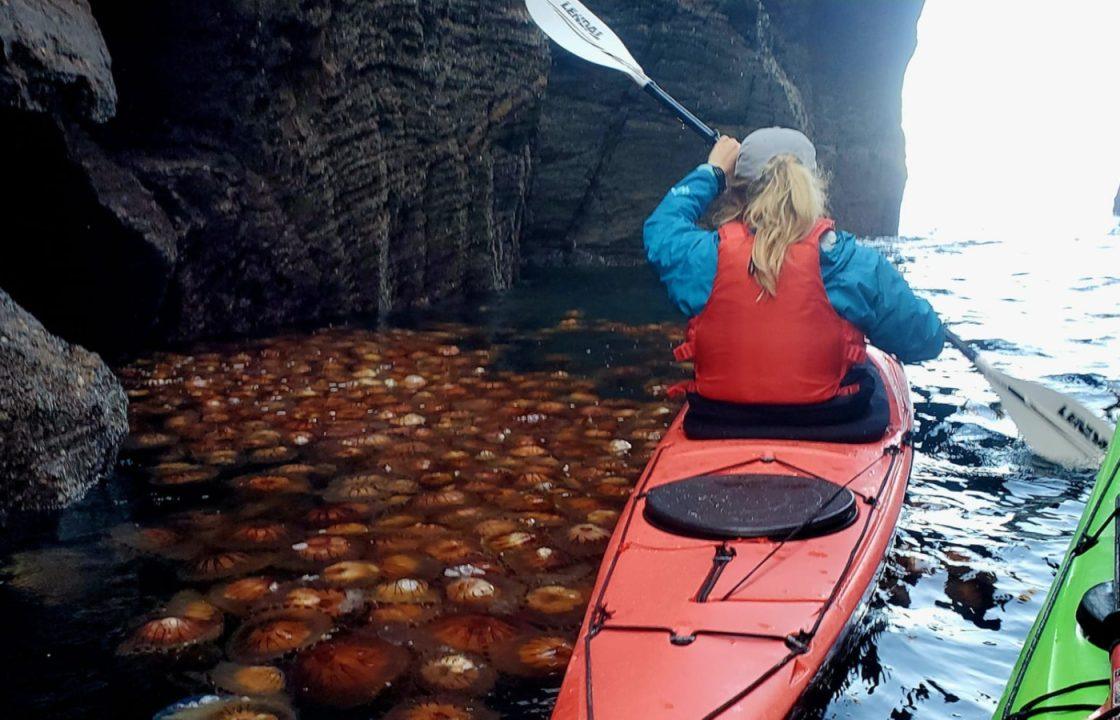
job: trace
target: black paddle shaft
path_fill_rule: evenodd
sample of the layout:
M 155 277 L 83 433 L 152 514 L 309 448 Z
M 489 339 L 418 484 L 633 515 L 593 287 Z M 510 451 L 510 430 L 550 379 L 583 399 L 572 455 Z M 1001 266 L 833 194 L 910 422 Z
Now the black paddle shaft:
M 970 361 L 975 361 L 979 354 L 971 345 L 964 341 L 954 332 L 948 328 L 944 328 L 947 341 L 964 355 Z
M 718 141 L 720 134 L 711 128 L 651 80 L 643 86 L 645 91 L 674 113 L 691 129 L 714 145 Z

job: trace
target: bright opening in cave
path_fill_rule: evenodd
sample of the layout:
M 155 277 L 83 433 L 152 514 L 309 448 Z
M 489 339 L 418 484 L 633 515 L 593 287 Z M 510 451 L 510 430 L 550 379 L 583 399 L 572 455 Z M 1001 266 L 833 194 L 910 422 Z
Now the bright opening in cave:
M 901 213 L 901 234 L 967 238 L 1026 236 L 1041 238 L 1072 237 L 1116 226 L 1110 214 L 1120 179 L 1120 92 L 1120 46 L 1114 39 L 1120 23 L 1120 4 L 1112 0 L 1083 0 L 1058 4 L 1012 0 L 929 0 L 918 25 L 918 45 L 907 71 L 903 93 L 903 125 L 906 137 L 908 180 Z

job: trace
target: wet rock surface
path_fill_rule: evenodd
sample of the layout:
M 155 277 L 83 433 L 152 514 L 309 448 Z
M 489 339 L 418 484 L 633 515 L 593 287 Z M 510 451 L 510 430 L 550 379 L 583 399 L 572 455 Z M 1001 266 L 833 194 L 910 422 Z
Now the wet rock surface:
M 126 399 L 119 382 L 97 355 L 54 337 L 5 293 L 0 290 L 0 516 L 14 510 L 56 508 L 81 498 L 90 487 L 109 472 L 115 463 L 118 445 L 127 432 Z
M 116 91 L 107 48 L 86 0 L 6 0 L 0 7 L 0 104 L 31 111 L 72 113 L 100 121 L 112 116 L 116 101 Z
M 817 0 L 793 3 L 659 0 L 640 4 L 601 0 L 593 8 L 617 32 L 652 78 L 716 129 L 740 137 L 761 126 L 782 125 L 803 129 L 816 143 L 821 164 L 832 175 L 832 208 L 842 227 L 862 235 L 896 234 L 905 173 L 900 97 L 904 72 L 915 45 L 921 1 L 848 3 Z M 538 164 L 530 207 L 527 256 L 535 262 L 636 263 L 641 261 L 640 227 L 670 185 L 707 156 L 707 145 L 620 74 L 587 67 L 585 62 L 555 51 L 540 127 Z

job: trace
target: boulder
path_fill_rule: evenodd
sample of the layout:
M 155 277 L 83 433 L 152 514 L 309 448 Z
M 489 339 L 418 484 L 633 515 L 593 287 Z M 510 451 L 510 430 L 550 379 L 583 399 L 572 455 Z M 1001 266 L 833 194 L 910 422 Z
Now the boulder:
M 119 445 L 128 431 L 126 396 L 117 379 L 97 355 L 55 337 L 5 293 L 0 290 L 0 515 L 17 510 L 40 510 L 60 507 L 81 499 L 89 488 L 113 469 Z
M 99 121 L 107 120 L 114 113 L 117 96 L 106 45 L 86 0 L 3 0 L 0 8 L 0 105 L 43 113 L 69 114 Z

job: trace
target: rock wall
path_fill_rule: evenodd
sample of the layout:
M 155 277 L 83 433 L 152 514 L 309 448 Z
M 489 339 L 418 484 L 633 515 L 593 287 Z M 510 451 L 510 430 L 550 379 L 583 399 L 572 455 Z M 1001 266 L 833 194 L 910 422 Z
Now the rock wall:
M 803 129 L 816 143 L 822 165 L 832 176 L 832 208 L 842 227 L 864 235 L 895 234 L 906 173 L 900 99 L 905 69 L 916 43 L 916 24 L 922 0 L 869 0 L 857 3 L 834 0 L 653 0 L 644 3 L 598 0 L 593 9 L 617 32 L 652 78 L 716 129 L 740 137 L 759 126 L 784 125 Z M 620 74 L 595 68 L 559 50 L 554 55 L 541 122 L 538 157 L 524 251 L 533 262 L 641 262 L 640 224 L 672 183 L 707 156 L 707 146 Z
M 0 69 L 0 148 L 17 186 L 0 195 L 0 208 L 13 241 L 0 244 L 0 286 L 63 337 L 114 354 L 170 341 L 265 332 L 282 325 L 318 324 L 353 315 L 374 316 L 454 295 L 508 287 L 525 257 L 537 262 L 637 262 L 641 221 L 673 180 L 705 157 L 707 147 L 616 73 L 595 69 L 558 50 L 549 66 L 547 43 L 530 22 L 520 0 L 200 0 L 191 3 L 129 0 L 10 0 L 0 6 L 0 34 L 6 63 Z M 643 3 L 597 0 L 593 7 L 618 30 L 653 77 L 715 126 L 735 136 L 771 123 L 801 127 L 816 139 L 822 162 L 834 175 L 833 207 L 843 227 L 867 235 L 894 232 L 905 174 L 899 105 L 903 72 L 914 45 L 920 0 L 652 0 Z
M 89 488 L 113 468 L 120 443 L 128 431 L 125 394 L 116 378 L 97 355 L 50 335 L 43 326 L 0 290 L 0 519 L 13 509 L 46 509 L 59 507 L 82 497 Z
M 0 150 L 14 156 L 28 185 L 9 200 L 20 234 L 36 242 L 0 249 L 0 283 L 53 329 L 112 353 L 158 341 L 261 332 L 283 324 L 316 323 L 353 315 L 374 315 L 467 291 L 505 288 L 516 275 L 539 98 L 546 82 L 547 52 L 519 0 L 304 0 L 300 2 L 93 0 L 93 11 L 106 40 L 120 97 L 117 117 L 103 125 L 10 116 L 0 121 L 20 127 L 31 142 L 3 132 Z

